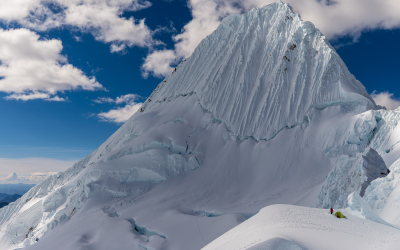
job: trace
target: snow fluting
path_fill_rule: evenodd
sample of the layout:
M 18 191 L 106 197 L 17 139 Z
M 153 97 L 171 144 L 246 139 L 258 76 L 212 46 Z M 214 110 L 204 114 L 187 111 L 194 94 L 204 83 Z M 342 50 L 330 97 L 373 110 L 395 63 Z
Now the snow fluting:
M 371 186 L 377 187 L 377 182 L 392 176 L 392 172 L 384 178 L 378 178 L 377 173 L 384 169 L 382 164 L 375 168 L 370 163 L 376 161 L 390 167 L 400 154 L 397 133 L 398 112 L 379 110 L 363 86 L 349 71 L 335 50 L 312 23 L 302 21 L 287 4 L 280 2 L 251 10 L 243 15 L 228 16 L 213 33 L 202 41 L 190 57 L 184 60 L 154 91 L 139 111 L 94 152 L 66 171 L 52 176 L 32 189 L 20 199 L 0 210 L 0 249 L 14 249 L 20 247 L 31 249 L 200 249 L 232 228 L 247 220 L 266 206 L 276 204 L 343 208 L 348 206 L 348 196 L 355 191 L 358 195 L 366 187 L 363 199 L 369 199 Z M 396 222 L 386 219 L 388 223 Z

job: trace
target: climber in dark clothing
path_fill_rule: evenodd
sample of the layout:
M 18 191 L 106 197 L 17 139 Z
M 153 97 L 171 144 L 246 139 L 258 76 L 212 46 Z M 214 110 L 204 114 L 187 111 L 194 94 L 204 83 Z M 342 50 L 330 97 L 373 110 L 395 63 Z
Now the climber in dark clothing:
M 331 214 L 333 214 L 333 208 L 330 209 Z

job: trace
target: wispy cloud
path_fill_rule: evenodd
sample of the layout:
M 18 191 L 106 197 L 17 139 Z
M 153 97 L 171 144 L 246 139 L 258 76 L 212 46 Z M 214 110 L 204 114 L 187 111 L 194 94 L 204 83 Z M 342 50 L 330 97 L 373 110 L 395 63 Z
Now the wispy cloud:
M 371 95 L 371 96 L 374 100 L 376 103 L 377 104 L 386 107 L 387 110 L 392 110 L 397 109 L 400 105 L 400 100 L 396 98 L 393 97 L 393 93 L 386 92 L 388 91 L 377 93 L 375 90 Z
M 126 94 L 128 95 L 123 95 L 114 99 L 113 99 L 109 97 L 98 97 L 97 99 L 93 100 L 93 102 L 101 104 L 102 103 L 112 103 L 116 104 L 129 103 L 135 102 L 141 96 L 134 94 Z
M 116 108 L 118 109 L 112 109 L 106 112 L 102 112 L 98 114 L 98 118 L 99 117 L 101 121 L 111 122 L 118 123 L 122 123 L 128 120 L 133 114 L 137 112 L 142 105 L 142 103 L 133 103 L 129 104 L 125 105 L 127 106 Z
M 51 172 L 58 172 L 63 171 L 72 166 L 76 161 L 67 161 L 45 158 L 21 158 L 17 159 L 7 158 L 0 158 L 0 175 L 8 175 L 11 173 L 18 173 L 18 175 L 27 175 L 32 174 L 38 172 L 46 173 Z
M 33 92 L 29 94 L 12 94 L 5 97 L 4 99 L 9 100 L 17 100 L 26 101 L 31 100 L 42 99 L 46 101 L 53 101 L 62 102 L 67 100 L 58 96 L 52 96 L 51 94 L 45 93 L 35 92 Z
M 122 123 L 128 120 L 143 104 L 135 102 L 141 97 L 139 95 L 133 94 L 126 94 L 128 95 L 123 95 L 114 99 L 109 97 L 100 97 L 92 101 L 99 104 L 106 103 L 118 105 L 123 104 L 127 104 L 123 107 L 118 107 L 105 112 L 102 112 L 96 115 L 101 120 L 99 121 L 118 123 Z
M 29 174 L 22 175 L 18 175 L 16 172 L 4 177 L 0 177 L 0 183 L 9 184 L 19 183 L 30 184 L 36 184 L 41 182 L 46 179 L 50 176 L 59 173 L 57 172 L 52 172 L 42 173 L 38 172 Z

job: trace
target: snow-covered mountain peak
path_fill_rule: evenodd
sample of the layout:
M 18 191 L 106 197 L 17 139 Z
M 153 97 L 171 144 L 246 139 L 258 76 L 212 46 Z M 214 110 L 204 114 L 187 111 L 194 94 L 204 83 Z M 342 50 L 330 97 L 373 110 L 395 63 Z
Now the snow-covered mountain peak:
M 245 14 L 232 15 L 224 19 L 221 24 L 214 32 L 201 42 L 192 55 L 181 63 L 156 89 L 141 109 L 144 112 L 166 101 L 170 101 L 179 96 L 195 95 L 202 107 L 227 126 L 238 138 L 252 137 L 257 140 L 267 140 L 272 138 L 282 129 L 295 126 L 304 122 L 310 109 L 314 107 L 324 107 L 336 105 L 351 105 L 354 110 L 355 105 L 359 111 L 375 108 L 375 104 L 366 91 L 364 87 L 349 71 L 337 53 L 329 44 L 321 33 L 312 23 L 302 21 L 299 15 L 294 13 L 289 5 L 279 2 L 254 9 Z
M 270 204 L 288 204 L 340 208 L 346 206 L 348 194 L 366 189 L 365 197 L 372 197 L 371 190 L 377 192 L 389 184 L 394 186 L 393 173 L 389 174 L 384 183 L 376 182 L 388 173 L 387 169 L 399 156 L 400 112 L 376 110 L 376 105 L 359 82 L 350 73 L 338 55 L 312 23 L 303 21 L 285 4 L 281 2 L 255 9 L 245 14 L 226 17 L 215 32 L 202 41 L 191 56 L 183 61 L 156 89 L 140 110 L 94 152 L 66 171 L 52 176 L 32 189 L 20 199 L 0 210 L 0 248 L 8 250 L 28 246 L 28 250 L 43 249 L 199 249 Z

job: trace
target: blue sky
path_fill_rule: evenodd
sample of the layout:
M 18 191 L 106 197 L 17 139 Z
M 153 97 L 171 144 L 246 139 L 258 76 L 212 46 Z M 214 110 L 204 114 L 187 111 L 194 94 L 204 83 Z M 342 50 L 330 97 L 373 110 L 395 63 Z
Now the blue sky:
M 160 82 L 160 78 L 149 75 L 146 79 L 142 77 L 141 66 L 148 50 L 140 47 L 132 47 L 121 53 L 110 53 L 110 44 L 99 42 L 90 34 L 65 28 L 58 28 L 53 30 L 38 33 L 43 39 L 61 39 L 63 47 L 62 54 L 67 56 L 69 63 L 80 69 L 88 76 L 94 76 L 108 90 L 90 91 L 67 91 L 58 96 L 69 99 L 64 102 L 51 102 L 40 99 L 27 101 L 6 100 L 7 93 L 0 92 L 1 117 L 0 124 L 1 137 L 0 144 L 0 158 L 40 157 L 61 159 L 65 160 L 80 159 L 93 151 L 111 135 L 122 123 L 104 122 L 95 115 L 123 105 L 105 103 L 101 104 L 93 102 L 96 98 L 103 97 L 115 98 L 129 94 L 138 94 L 138 102 L 144 100 Z M 160 1 L 154 2 L 152 7 L 135 13 L 135 18 L 145 18 L 150 15 L 146 24 L 150 29 L 154 30 L 160 27 L 167 27 L 171 30 L 160 32 L 154 36 L 172 48 L 173 45 L 171 35 L 175 33 L 170 28 L 172 21 L 174 29 L 179 30 L 190 20 L 190 12 L 185 2 L 178 0 L 173 2 Z M 15 23 L 13 27 L 19 27 Z M 129 12 L 124 14 L 129 16 Z
M 172 71 L 173 66 L 189 55 L 200 41 L 217 27 L 221 19 L 229 14 L 242 12 L 274 1 L 250 0 L 237 1 L 219 0 L 148 0 L 97 0 L 93 1 L 63 0 L 22 0 L 0 2 L 0 17 L 2 29 L 0 33 L 0 118 L 0 175 L 11 173 L 12 169 L 23 174 L 44 171 L 59 171 L 92 152 L 119 128 L 123 121 L 129 117 L 151 93 L 165 75 Z M 311 0 L 289 0 L 295 11 L 299 12 L 304 20 L 312 21 L 327 37 L 336 48 L 350 70 L 378 100 L 388 106 L 400 105 L 396 98 L 400 96 L 400 76 L 398 72 L 400 52 L 397 45 L 400 38 L 400 19 L 395 9 L 400 6 L 397 2 L 381 7 L 379 14 L 374 14 L 380 1 L 374 0 L 367 4 L 354 0 L 340 0 L 334 4 Z M 32 158 L 32 169 L 26 168 L 26 158 Z M 12 164 L 7 160 L 8 167 L 4 166 L 1 159 L 16 159 Z M 49 164 L 54 164 L 54 160 L 59 160 L 59 164 L 53 168 L 45 163 L 47 158 Z M 23 160 L 25 167 L 18 167 Z

